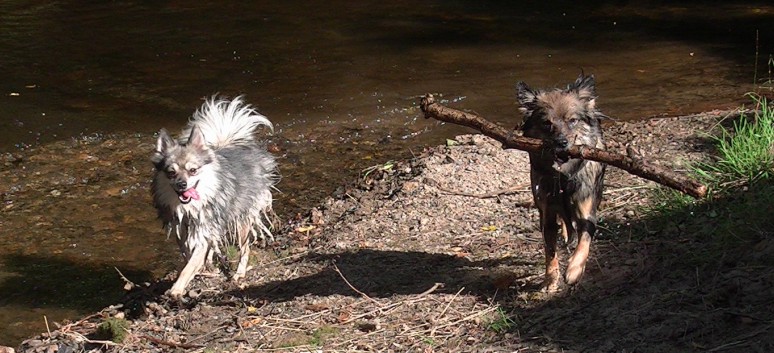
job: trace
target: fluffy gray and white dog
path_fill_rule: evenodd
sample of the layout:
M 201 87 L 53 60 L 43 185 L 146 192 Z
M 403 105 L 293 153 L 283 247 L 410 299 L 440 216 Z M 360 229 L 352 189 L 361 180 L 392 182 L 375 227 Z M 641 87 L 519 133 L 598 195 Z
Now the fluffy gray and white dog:
M 236 282 L 245 276 L 248 265 L 250 245 L 257 240 L 268 241 L 273 239 L 269 228 L 272 211 L 272 189 L 278 180 L 275 159 L 254 137 L 256 129 L 263 125 L 273 130 L 271 122 L 239 97 L 229 100 L 212 96 L 193 115 L 177 141 L 161 128 L 152 161 L 156 169 L 152 184 L 153 202 L 168 234 L 175 236 L 186 263 L 169 292 L 172 297 L 182 297 L 190 281 L 208 264 L 212 264 L 213 256 L 221 256 L 221 249 L 228 245 L 236 245 L 239 251 L 239 262 L 233 278 Z

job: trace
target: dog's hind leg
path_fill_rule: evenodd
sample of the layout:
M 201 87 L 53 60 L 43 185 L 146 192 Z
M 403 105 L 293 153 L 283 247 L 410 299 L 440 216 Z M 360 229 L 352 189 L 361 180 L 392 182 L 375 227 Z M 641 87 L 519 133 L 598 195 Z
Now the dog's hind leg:
M 251 229 L 248 224 L 241 227 L 238 232 L 237 239 L 239 251 L 239 262 L 235 273 L 232 278 L 233 281 L 238 281 L 245 277 L 248 268 L 250 248 L 250 233 Z
M 560 227 L 560 233 L 564 242 L 565 246 L 569 246 L 570 243 L 573 242 L 576 236 L 576 230 L 570 217 L 568 212 L 563 210 L 559 212 L 558 223 Z
M 218 260 L 220 260 L 220 251 L 217 246 L 217 244 L 211 244 L 207 254 L 204 266 L 200 274 L 204 276 L 214 276 L 219 275 L 221 271 L 218 263 L 215 257 L 218 256 Z
M 578 202 L 576 206 L 576 210 L 578 241 L 576 248 L 569 260 L 566 275 L 566 281 L 568 285 L 576 284 L 581 278 L 584 272 L 591 245 L 596 229 L 596 207 L 594 194 Z
M 557 220 L 557 213 L 553 210 L 545 202 L 541 205 L 537 205 L 540 211 L 540 222 L 544 241 L 545 255 L 545 265 L 544 290 L 548 292 L 556 292 L 559 288 L 559 283 L 560 275 L 559 264 L 557 254 L 557 239 L 559 227 Z
M 201 244 L 194 248 L 185 266 L 181 271 L 176 281 L 173 285 L 169 292 L 170 296 L 177 298 L 182 297 L 187 286 L 196 274 L 201 270 L 205 263 L 209 247 Z

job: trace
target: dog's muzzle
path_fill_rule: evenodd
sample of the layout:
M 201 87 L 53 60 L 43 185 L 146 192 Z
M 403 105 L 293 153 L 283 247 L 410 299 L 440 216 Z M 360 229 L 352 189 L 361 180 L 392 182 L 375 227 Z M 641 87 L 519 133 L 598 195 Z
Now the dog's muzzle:
M 568 151 L 570 146 L 568 140 L 564 136 L 560 136 L 553 139 L 552 144 L 554 151 L 553 151 L 555 158 L 555 162 L 560 165 L 565 163 L 569 161 L 570 157 Z
M 562 149 L 564 150 L 557 150 L 555 153 L 555 162 L 560 165 L 566 163 L 571 159 L 567 149 Z
M 198 185 L 198 180 L 195 185 L 189 188 L 182 190 L 182 191 L 176 188 L 176 191 L 178 195 L 180 202 L 184 204 L 188 204 L 192 200 L 199 200 L 200 197 L 196 189 Z M 186 184 L 185 182 L 181 182 L 176 184 L 176 186 L 182 186 L 182 188 L 185 188 Z

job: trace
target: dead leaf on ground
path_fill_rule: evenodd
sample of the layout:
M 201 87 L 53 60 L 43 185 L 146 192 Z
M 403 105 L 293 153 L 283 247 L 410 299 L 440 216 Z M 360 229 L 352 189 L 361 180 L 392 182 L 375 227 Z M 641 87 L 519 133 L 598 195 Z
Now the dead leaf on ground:
M 326 310 L 330 308 L 327 304 L 316 303 L 314 304 L 310 304 L 305 306 L 306 309 L 315 312 L 320 312 Z
M 297 227 L 296 232 L 302 233 L 305 233 L 310 231 L 316 228 L 314 225 L 310 225 L 306 226 Z
M 246 320 L 242 320 L 244 321 L 240 322 L 240 327 L 244 328 L 243 329 L 252 327 L 259 324 L 262 320 L 262 318 L 260 317 L 257 317 Z
M 507 289 L 512 285 L 514 284 L 517 278 L 517 276 L 513 274 L 503 274 L 494 279 L 493 284 L 495 288 L 499 290 L 503 290 Z

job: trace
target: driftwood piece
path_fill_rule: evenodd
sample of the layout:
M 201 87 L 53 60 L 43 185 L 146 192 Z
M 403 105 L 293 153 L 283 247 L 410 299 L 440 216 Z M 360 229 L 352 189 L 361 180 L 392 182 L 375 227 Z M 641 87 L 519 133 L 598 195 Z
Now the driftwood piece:
M 652 164 L 636 156 L 628 156 L 612 152 L 589 147 L 573 146 L 568 150 L 568 155 L 574 158 L 579 158 L 601 162 L 620 168 L 632 174 L 674 189 L 697 198 L 704 198 L 708 187 L 689 177 L 677 173 L 664 167 Z M 539 152 L 544 147 L 541 140 L 516 135 L 507 129 L 474 114 L 461 111 L 447 107 L 435 101 L 433 95 L 427 94 L 421 99 L 420 106 L 426 118 L 433 118 L 440 121 L 452 123 L 476 129 L 485 135 L 501 142 L 504 148 L 511 149 L 517 149 L 529 152 Z

